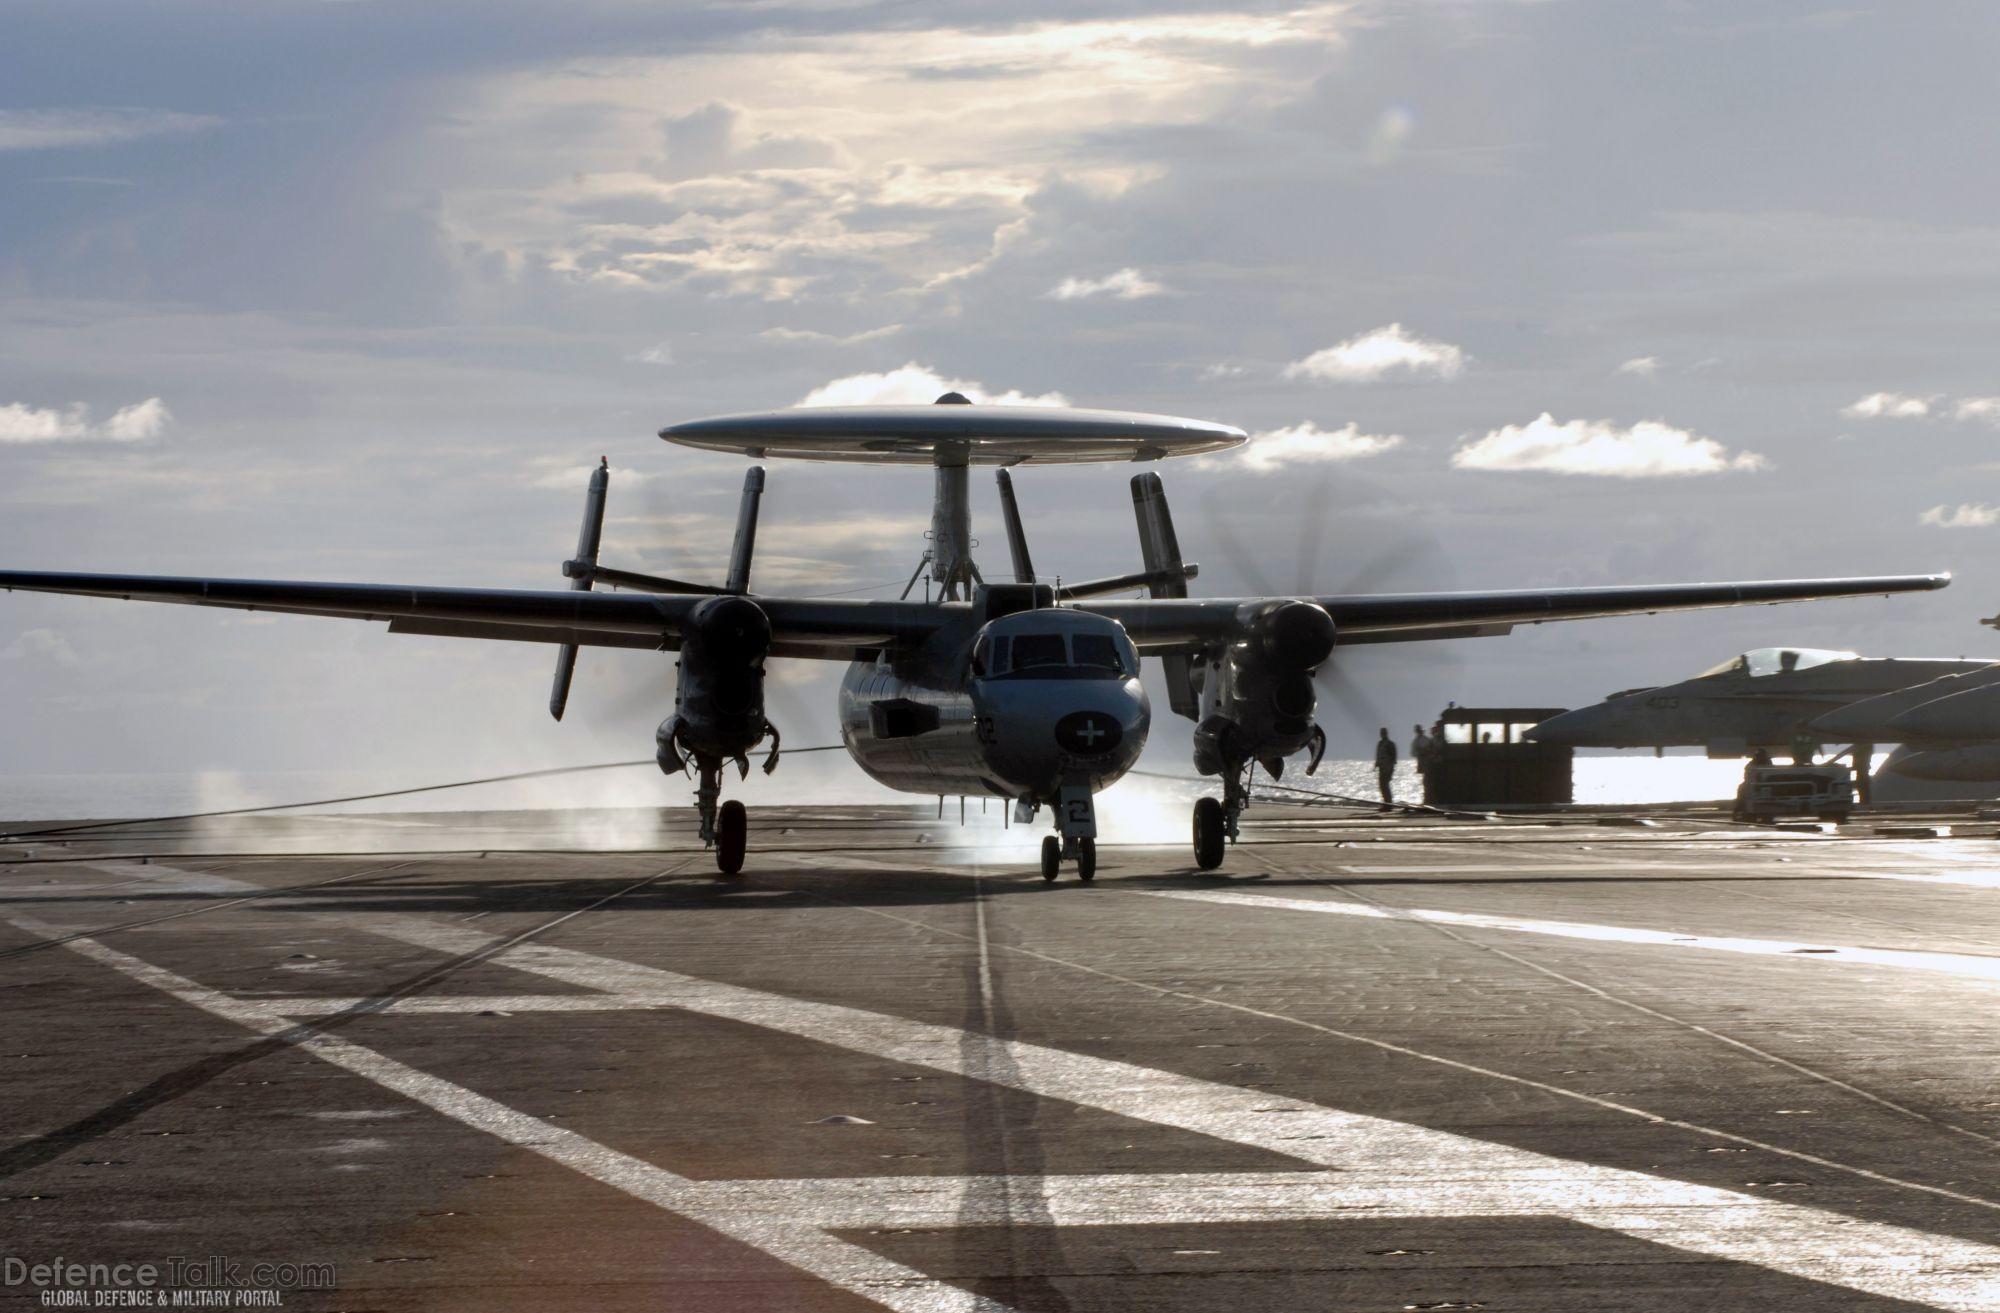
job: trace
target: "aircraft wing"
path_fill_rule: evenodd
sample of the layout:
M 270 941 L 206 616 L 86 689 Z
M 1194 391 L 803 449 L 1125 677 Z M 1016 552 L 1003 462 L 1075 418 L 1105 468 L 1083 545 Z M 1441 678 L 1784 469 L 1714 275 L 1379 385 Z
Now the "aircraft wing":
M 1341 644 L 1411 641 L 1504 634 L 1514 625 L 1615 616 L 1934 590 L 1949 585 L 1948 574 L 1555 589 L 1326 596 L 1312 598 L 1333 617 Z M 1090 601 L 1081 608 L 1120 621 L 1146 654 L 1197 652 L 1228 639 L 1239 609 L 1271 600 L 1262 598 Z
M 0 571 L 0 588 L 387 622 L 391 632 L 498 640 L 675 650 L 687 613 L 709 595 L 494 589 L 51 572 Z M 753 598 L 772 621 L 774 655 L 849 660 L 860 649 L 922 641 L 944 621 L 943 611 L 930 604 L 846 599 Z

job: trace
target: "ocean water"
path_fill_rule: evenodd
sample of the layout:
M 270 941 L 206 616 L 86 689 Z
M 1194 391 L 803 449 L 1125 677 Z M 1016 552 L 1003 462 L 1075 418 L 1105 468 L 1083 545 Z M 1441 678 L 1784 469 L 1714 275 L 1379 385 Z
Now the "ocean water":
M 171 816 L 284 803 L 312 803 L 308 811 L 338 813 L 680 806 L 690 804 L 692 782 L 664 777 L 650 763 L 617 769 L 458 788 L 350 803 L 327 803 L 322 800 L 451 782 L 450 774 L 404 770 L 260 772 L 206 771 L 183 773 L 70 775 L 0 775 L 0 821 Z M 1618 805 L 1731 798 L 1741 777 L 1742 763 L 1696 756 L 1578 756 L 1573 770 L 1577 803 Z M 780 772 L 769 779 L 754 769 L 748 781 L 730 781 L 726 790 L 750 805 L 872 803 L 915 800 L 878 787 L 854 770 L 825 771 Z M 1103 797 L 1107 813 L 1172 806 L 1176 830 L 1185 826 L 1180 809 L 1214 783 L 1149 775 L 1128 777 Z M 1377 795 L 1371 762 L 1328 760 L 1311 780 L 1289 771 L 1283 783 L 1371 800 Z M 1420 795 L 1414 769 L 1406 762 L 1398 772 L 1395 789 L 1400 800 Z M 1187 770 L 1181 763 L 1147 761 L 1145 768 L 1172 777 Z

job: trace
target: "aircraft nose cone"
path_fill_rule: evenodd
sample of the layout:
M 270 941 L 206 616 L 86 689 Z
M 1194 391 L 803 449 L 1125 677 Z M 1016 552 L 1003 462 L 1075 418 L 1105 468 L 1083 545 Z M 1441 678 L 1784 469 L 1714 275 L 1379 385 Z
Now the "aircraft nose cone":
M 1524 732 L 1524 737 L 1532 741 L 1558 746 L 1577 747 L 1615 746 L 1610 740 L 1612 717 L 1605 706 L 1599 705 L 1569 711 L 1546 720 Z
M 1925 703 L 1894 717 L 1889 723 L 1896 736 L 1938 739 L 1972 740 L 2000 738 L 2000 688 L 1986 687 L 1947 696 Z
M 1064 716 L 1055 723 L 1053 733 L 1056 744 L 1066 752 L 1085 757 L 1096 757 L 1109 755 L 1116 750 L 1123 737 L 1122 728 L 1114 717 L 1095 711 L 1078 711 Z

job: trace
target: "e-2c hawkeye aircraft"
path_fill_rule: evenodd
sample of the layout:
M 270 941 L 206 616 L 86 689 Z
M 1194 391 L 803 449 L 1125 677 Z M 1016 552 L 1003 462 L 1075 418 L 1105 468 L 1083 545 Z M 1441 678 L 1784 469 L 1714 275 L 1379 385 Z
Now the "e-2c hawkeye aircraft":
M 1258 764 L 1277 777 L 1287 757 L 1309 751 L 1308 774 L 1325 750 L 1314 680 L 1342 645 L 1502 635 L 1516 624 L 1944 588 L 1948 574 L 1621 587 L 1195 599 L 1186 594 L 1198 567 L 1182 560 L 1159 476 L 1142 472 L 1131 481 L 1143 570 L 1058 588 L 1036 581 L 1007 467 L 1028 464 L 1151 460 L 1236 447 L 1246 434 L 1227 425 L 1152 415 L 1062 408 L 975 406 L 953 393 L 934 405 L 796 409 L 693 421 L 664 428 L 659 436 L 681 445 L 758 457 L 932 465 L 936 482 L 929 544 L 909 587 L 927 570 L 936 599 L 864 600 L 762 596 L 750 590 L 763 467 L 748 470 L 725 581 L 703 584 L 615 569 L 598 563 L 609 468 L 592 472 L 577 552 L 562 568 L 570 588 L 551 591 L 15 571 L 0 573 L 5 588 L 388 622 L 389 632 L 559 644 L 550 711 L 561 718 L 580 647 L 604 645 L 679 653 L 674 710 L 656 731 L 657 761 L 670 774 L 695 769 L 701 835 L 725 875 L 742 868 L 748 832 L 743 804 L 720 799 L 726 766 L 747 775 L 750 755 L 767 745 L 766 772 L 780 762 L 780 737 L 765 713 L 763 675 L 772 657 L 848 661 L 838 701 L 844 746 L 860 768 L 890 788 L 926 795 L 999 796 L 1024 823 L 1050 807 L 1056 831 L 1042 841 L 1041 874 L 1053 882 L 1066 861 L 1087 881 L 1096 869 L 1094 796 L 1132 768 L 1146 742 L 1152 711 L 1139 673 L 1142 655 L 1162 659 L 1170 708 L 1194 722 L 1194 767 L 1221 780 L 1221 798 L 1203 797 L 1193 807 L 1193 856 L 1204 870 L 1219 865 L 1249 798 L 1249 775 Z M 972 465 L 997 465 L 1014 582 L 986 582 L 972 560 L 967 476 Z M 1145 599 L 1099 600 L 1143 589 Z

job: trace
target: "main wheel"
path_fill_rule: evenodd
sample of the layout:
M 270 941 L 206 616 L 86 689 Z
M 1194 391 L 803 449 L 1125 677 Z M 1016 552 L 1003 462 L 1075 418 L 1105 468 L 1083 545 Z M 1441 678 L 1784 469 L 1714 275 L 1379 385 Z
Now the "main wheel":
M 1079 879 L 1085 882 L 1093 881 L 1096 871 L 1096 859 L 1094 838 L 1078 838 L 1077 843 L 1077 874 Z
M 1061 842 L 1056 836 L 1044 836 L 1040 856 L 1042 877 L 1048 882 L 1053 882 L 1058 878 L 1061 859 Z
M 725 875 L 735 875 L 742 869 L 747 845 L 747 814 L 742 802 L 732 800 L 722 804 L 719 810 L 716 836 L 715 853 L 718 870 Z
M 1211 871 L 1221 864 L 1225 850 L 1225 823 L 1222 804 L 1212 797 L 1203 797 L 1194 804 L 1192 829 L 1194 855 L 1198 868 Z

